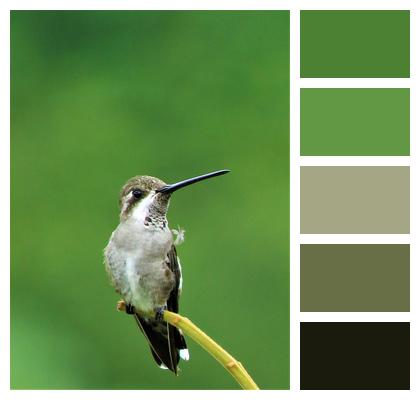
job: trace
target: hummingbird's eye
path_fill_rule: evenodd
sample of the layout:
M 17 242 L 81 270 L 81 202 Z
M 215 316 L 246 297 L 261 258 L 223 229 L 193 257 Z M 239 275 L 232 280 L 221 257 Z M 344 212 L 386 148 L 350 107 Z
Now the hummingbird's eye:
M 143 191 L 139 189 L 134 189 L 132 192 L 133 196 L 138 199 L 140 199 L 143 195 Z

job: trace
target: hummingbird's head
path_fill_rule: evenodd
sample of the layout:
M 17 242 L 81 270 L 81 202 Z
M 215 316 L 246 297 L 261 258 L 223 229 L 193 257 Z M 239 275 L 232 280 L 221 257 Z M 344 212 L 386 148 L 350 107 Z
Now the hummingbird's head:
M 160 195 L 157 191 L 167 185 L 163 181 L 157 178 L 149 176 L 136 176 L 128 180 L 128 181 L 121 189 L 119 202 L 121 211 L 121 219 L 126 219 L 131 215 L 138 214 L 139 218 L 143 215 L 145 219 L 151 211 L 151 209 L 157 213 L 165 215 L 168 207 L 170 195 Z
M 173 184 L 168 184 L 157 178 L 149 176 L 137 176 L 130 179 L 122 188 L 120 194 L 120 207 L 121 211 L 120 216 L 121 220 L 125 220 L 131 216 L 147 224 L 155 219 L 161 220 L 165 217 L 169 205 L 169 201 L 172 193 L 179 189 L 200 181 L 206 179 L 227 173 L 230 170 L 221 170 L 181 181 Z

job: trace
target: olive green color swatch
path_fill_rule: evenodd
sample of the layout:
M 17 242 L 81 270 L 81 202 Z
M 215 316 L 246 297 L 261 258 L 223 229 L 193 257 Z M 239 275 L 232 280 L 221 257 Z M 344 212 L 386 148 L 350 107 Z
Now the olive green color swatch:
M 408 244 L 303 244 L 300 248 L 300 269 L 301 273 L 300 302 L 300 309 L 304 312 L 406 312 L 410 311 L 410 248 Z
M 410 114 L 410 89 L 381 88 L 377 89 L 354 89 L 301 89 L 301 156 L 408 156 L 410 152 L 410 126 L 409 122 Z
M 343 10 L 337 11 L 320 10 L 301 11 L 300 18 L 300 47 L 301 77 L 306 78 L 406 78 L 410 76 L 410 12 L 402 10 L 374 10 L 356 11 Z
M 308 167 L 301 167 L 301 197 L 300 201 L 301 219 L 301 234 L 368 234 L 372 233 L 383 234 L 408 234 L 410 230 L 409 211 L 410 204 L 409 195 L 409 182 L 410 176 L 409 167 L 403 166 L 358 166 Z

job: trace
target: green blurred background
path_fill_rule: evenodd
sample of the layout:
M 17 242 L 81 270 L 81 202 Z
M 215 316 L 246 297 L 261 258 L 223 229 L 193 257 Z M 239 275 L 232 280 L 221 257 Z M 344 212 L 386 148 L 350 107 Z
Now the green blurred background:
M 206 353 L 189 339 L 191 361 L 182 363 L 179 377 L 156 368 L 147 346 L 132 317 L 116 312 L 117 297 L 104 272 L 102 251 L 118 221 L 118 194 L 121 186 L 133 175 L 150 174 L 171 182 L 221 168 L 231 168 L 231 174 L 188 188 L 174 195 L 169 214 L 170 225 L 186 228 L 186 242 L 177 249 L 183 262 L 184 286 L 180 310 L 247 366 L 249 372 L 262 389 L 287 389 L 289 385 L 289 13 L 281 11 L 191 12 L 11 12 L 12 87 L 11 144 L 12 261 L 11 266 L 11 388 L 24 389 L 237 389 L 237 383 Z

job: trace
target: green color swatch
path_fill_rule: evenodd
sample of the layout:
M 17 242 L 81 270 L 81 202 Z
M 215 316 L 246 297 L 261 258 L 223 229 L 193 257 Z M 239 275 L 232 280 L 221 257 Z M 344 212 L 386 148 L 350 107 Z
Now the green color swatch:
M 406 78 L 410 76 L 410 11 L 391 10 L 359 11 L 320 11 L 301 11 L 300 46 L 301 78 L 346 78 Z
M 303 244 L 300 248 L 300 265 L 301 275 L 300 304 L 302 312 L 410 312 L 410 248 L 408 244 Z
M 301 199 L 300 203 L 301 211 L 301 234 L 368 234 L 372 233 L 385 234 L 408 234 L 410 230 L 410 167 L 400 166 L 335 166 L 331 167 L 323 166 L 313 166 L 309 167 L 301 167 Z
M 410 152 L 410 128 L 409 124 L 410 112 L 410 89 L 301 89 L 301 156 L 408 156 Z

